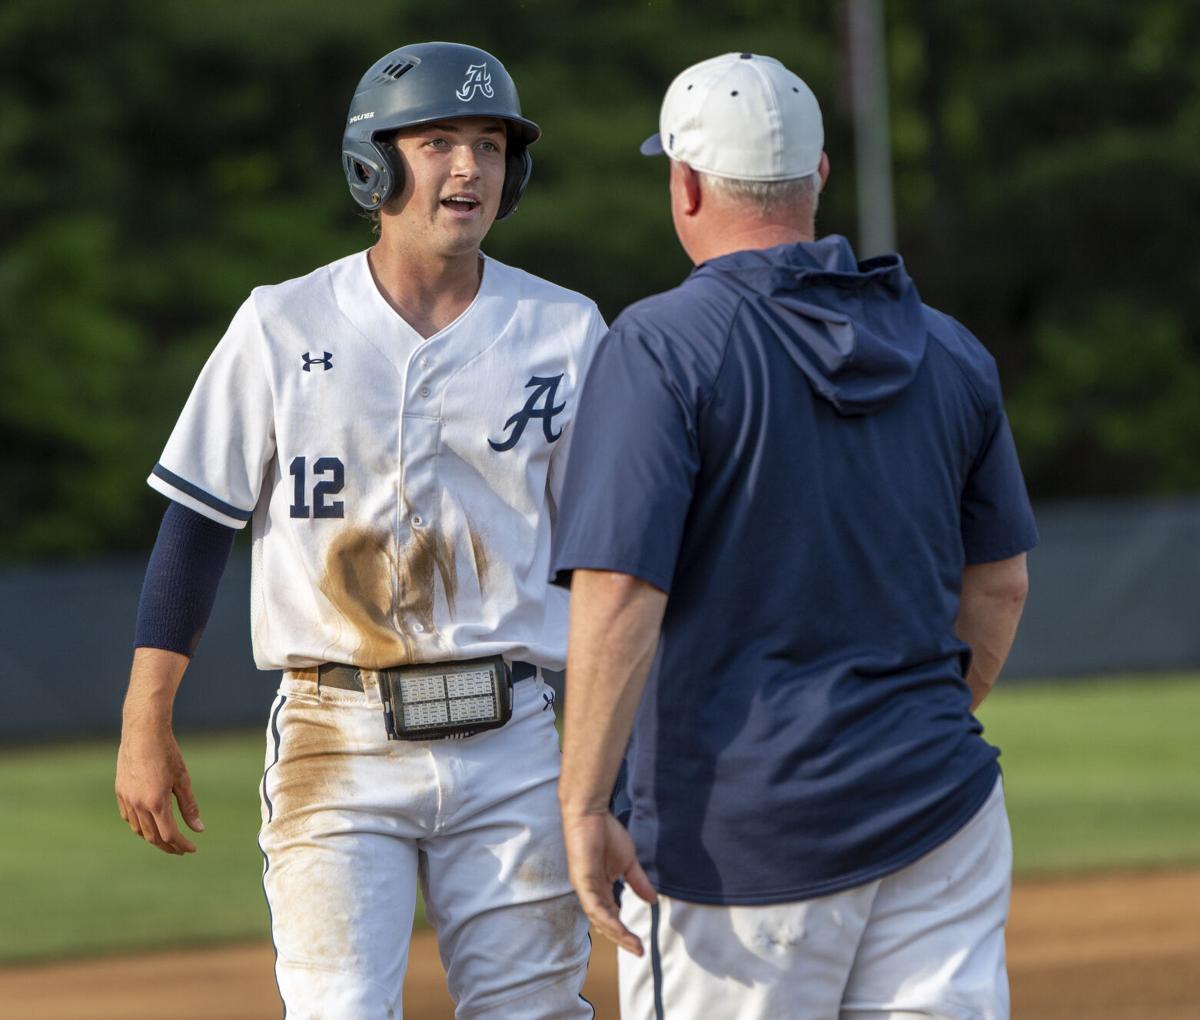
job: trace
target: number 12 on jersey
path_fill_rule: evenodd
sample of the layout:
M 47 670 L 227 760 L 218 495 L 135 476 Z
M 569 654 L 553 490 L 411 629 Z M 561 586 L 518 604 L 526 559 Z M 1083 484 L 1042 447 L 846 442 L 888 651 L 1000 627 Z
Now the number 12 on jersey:
M 342 491 L 344 483 L 344 466 L 340 459 L 333 457 L 320 457 L 312 463 L 312 473 L 314 480 L 311 496 L 311 507 L 308 501 L 308 481 L 305 457 L 297 456 L 292 461 L 288 470 L 294 480 L 294 498 L 290 510 L 290 518 L 344 518 L 344 502 L 339 500 L 332 501 L 327 498 Z

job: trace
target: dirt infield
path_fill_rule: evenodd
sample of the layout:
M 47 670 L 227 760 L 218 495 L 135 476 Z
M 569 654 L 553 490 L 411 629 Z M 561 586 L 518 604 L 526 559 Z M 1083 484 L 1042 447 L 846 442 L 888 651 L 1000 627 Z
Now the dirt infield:
M 1014 1020 L 1057 1020 L 1064 1017 L 1097 1020 L 1190 1020 L 1200 1017 L 1200 870 L 1023 882 L 1015 889 L 1008 941 Z M 242 946 L 0 970 L 0 1018 L 10 1020 L 263 1020 L 281 1015 L 272 978 L 272 951 L 269 945 Z M 412 1020 L 447 1020 L 453 1016 L 432 934 L 422 932 L 415 936 L 405 994 L 405 1015 Z M 601 1019 L 616 1018 L 615 953 L 610 943 L 597 941 L 585 991 Z

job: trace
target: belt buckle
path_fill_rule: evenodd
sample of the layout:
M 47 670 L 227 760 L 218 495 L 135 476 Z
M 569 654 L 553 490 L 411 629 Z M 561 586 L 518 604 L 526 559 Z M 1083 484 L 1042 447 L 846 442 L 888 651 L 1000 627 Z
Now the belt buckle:
M 401 666 L 378 671 L 388 739 L 418 741 L 455 737 L 462 738 L 504 725 L 512 715 L 512 684 L 510 670 L 501 655 L 474 659 Z

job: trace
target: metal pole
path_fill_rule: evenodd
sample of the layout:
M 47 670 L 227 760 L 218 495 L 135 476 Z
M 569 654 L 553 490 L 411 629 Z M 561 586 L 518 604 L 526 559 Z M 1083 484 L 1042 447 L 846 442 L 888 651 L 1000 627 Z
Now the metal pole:
M 858 254 L 861 259 L 892 251 L 896 248 L 893 196 L 886 60 L 884 41 L 882 0 L 845 0 L 846 4 L 851 93 L 854 121 L 859 232 Z

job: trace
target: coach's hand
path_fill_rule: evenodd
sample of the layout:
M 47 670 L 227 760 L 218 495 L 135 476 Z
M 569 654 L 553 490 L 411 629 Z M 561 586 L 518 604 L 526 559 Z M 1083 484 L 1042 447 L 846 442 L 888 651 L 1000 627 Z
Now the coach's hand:
M 601 815 L 584 815 L 563 818 L 564 835 L 570 879 L 593 927 L 620 946 L 639 956 L 644 955 L 641 940 L 622 924 L 613 892 L 613 883 L 620 877 L 634 893 L 647 902 L 656 902 L 657 894 L 637 860 L 633 842 L 626 829 L 608 812 Z
M 182 818 L 193 832 L 201 832 L 204 828 L 185 763 L 172 729 L 171 706 L 188 660 L 180 654 L 157 649 L 139 647 L 135 651 L 129 689 L 125 701 L 121 741 L 117 756 L 115 791 L 120 814 L 135 834 L 167 853 L 178 855 L 196 852 L 196 846 L 181 833 L 174 816 L 172 798 L 177 801 Z

